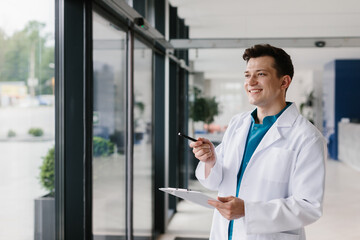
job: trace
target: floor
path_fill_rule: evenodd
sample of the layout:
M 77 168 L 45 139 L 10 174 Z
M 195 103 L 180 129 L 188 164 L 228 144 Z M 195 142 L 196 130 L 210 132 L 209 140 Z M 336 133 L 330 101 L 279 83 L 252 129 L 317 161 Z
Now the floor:
M 355 170 L 344 163 L 332 160 L 327 160 L 327 167 L 326 186 L 324 204 L 324 213 L 321 219 L 313 224 L 306 227 L 307 240 L 360 240 L 360 172 Z M 185 237 L 204 238 L 208 237 L 211 225 L 212 211 L 184 201 L 178 205 L 178 212 L 173 218 L 168 226 L 166 234 L 159 236 L 158 240 L 173 240 L 177 237 Z M 190 189 L 199 189 L 204 190 L 195 181 Z M 209 195 L 214 193 L 207 192 Z

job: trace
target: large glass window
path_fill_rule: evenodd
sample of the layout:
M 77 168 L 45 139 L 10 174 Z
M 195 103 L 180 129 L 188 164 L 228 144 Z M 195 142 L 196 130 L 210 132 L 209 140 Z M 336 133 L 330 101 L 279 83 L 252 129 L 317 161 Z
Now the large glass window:
M 125 46 L 126 33 L 121 30 L 99 15 L 95 13 L 93 15 L 93 48 L 94 88 L 93 97 L 94 101 L 93 124 L 93 233 L 99 237 L 96 239 L 102 239 L 101 236 L 116 235 L 125 236 L 126 195 L 125 182 L 126 177 L 125 162 L 125 125 L 126 121 L 125 106 L 126 55 Z
M 35 5 L 33 1 L 20 0 L 15 3 L 8 1 L 0 1 L 0 132 L 0 190 L 1 194 L 0 203 L 1 208 L 0 215 L 0 239 L 22 240 L 43 237 L 42 239 L 54 239 L 55 216 L 54 201 L 54 145 L 55 125 L 54 90 L 54 1 L 38 0 Z
M 153 166 L 152 157 L 152 96 L 153 92 L 152 81 L 152 50 L 139 41 L 135 41 L 134 58 L 134 236 L 150 236 L 152 229 L 152 221 L 153 217 L 152 208 L 152 188 L 153 190 L 152 179 Z

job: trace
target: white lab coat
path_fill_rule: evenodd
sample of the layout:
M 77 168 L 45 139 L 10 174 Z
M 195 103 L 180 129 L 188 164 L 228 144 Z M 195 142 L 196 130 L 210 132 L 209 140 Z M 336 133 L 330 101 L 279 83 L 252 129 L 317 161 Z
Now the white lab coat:
M 243 175 L 238 197 L 245 201 L 245 217 L 234 220 L 232 240 L 305 240 L 304 226 L 316 221 L 322 214 L 322 204 L 324 191 L 326 148 L 326 141 L 318 130 L 308 121 L 300 115 L 294 103 L 284 111 L 262 139 L 255 151 Z M 237 176 L 243 157 L 244 148 L 251 122 L 250 112 L 243 114 L 239 114 L 233 117 L 224 135 L 222 142 L 216 149 L 216 163 L 206 180 L 204 163 L 200 162 L 196 170 L 196 175 L 199 181 L 207 188 L 218 191 L 218 196 L 235 196 L 236 192 Z M 210 239 L 215 240 L 227 240 L 229 222 L 215 208 Z

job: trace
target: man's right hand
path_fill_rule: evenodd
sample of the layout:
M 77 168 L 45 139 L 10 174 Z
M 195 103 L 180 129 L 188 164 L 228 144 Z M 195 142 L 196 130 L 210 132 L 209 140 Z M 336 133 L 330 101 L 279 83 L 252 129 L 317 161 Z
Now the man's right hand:
M 196 158 L 206 164 L 205 171 L 205 178 L 206 176 L 206 179 L 210 172 L 211 168 L 215 165 L 216 159 L 215 148 L 211 141 L 205 138 L 197 138 L 199 139 L 195 142 L 190 143 L 190 147 L 193 148 L 193 152 Z

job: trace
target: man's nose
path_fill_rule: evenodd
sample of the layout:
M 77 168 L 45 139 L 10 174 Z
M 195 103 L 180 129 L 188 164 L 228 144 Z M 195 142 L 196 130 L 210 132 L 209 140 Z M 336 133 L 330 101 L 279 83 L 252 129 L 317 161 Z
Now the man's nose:
M 252 85 L 256 85 L 257 84 L 257 80 L 255 76 L 249 76 L 247 80 L 248 84 L 252 86 Z

